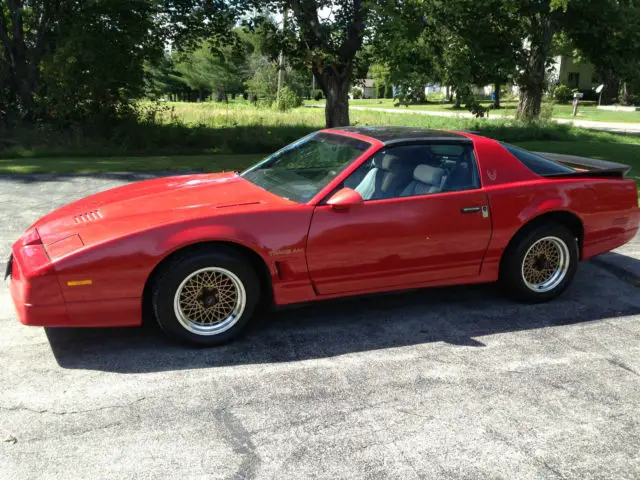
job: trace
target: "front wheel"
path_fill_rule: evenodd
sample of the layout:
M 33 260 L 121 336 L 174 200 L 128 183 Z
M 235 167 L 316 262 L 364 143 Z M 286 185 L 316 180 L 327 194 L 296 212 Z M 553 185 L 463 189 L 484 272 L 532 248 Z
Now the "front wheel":
M 577 239 L 566 227 L 559 225 L 541 225 L 523 235 L 514 242 L 507 250 L 501 266 L 500 280 L 504 288 L 514 297 L 521 300 L 535 303 L 548 301 L 557 297 L 569 286 L 576 272 L 579 255 Z
M 260 296 L 260 285 L 257 275 L 249 263 L 232 251 L 225 249 L 217 249 L 209 251 L 188 252 L 173 259 L 165 266 L 154 283 L 152 298 L 155 316 L 160 327 L 169 337 L 184 342 L 207 346 L 219 345 L 228 341 L 237 336 L 249 321 Z

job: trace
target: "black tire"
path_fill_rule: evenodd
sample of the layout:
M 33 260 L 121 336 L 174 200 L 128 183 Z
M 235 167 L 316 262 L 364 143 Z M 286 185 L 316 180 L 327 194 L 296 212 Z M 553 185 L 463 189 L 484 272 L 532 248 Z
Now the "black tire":
M 564 292 L 571 282 L 576 272 L 579 259 L 578 243 L 574 234 L 564 226 L 555 224 L 542 224 L 525 230 L 517 235 L 507 249 L 504 254 L 500 269 L 500 282 L 502 287 L 512 298 L 529 303 L 540 303 L 549 301 L 556 298 Z M 548 287 L 554 286 L 547 291 L 534 291 L 526 282 L 522 270 L 526 255 L 530 248 L 540 240 L 551 237 L 551 242 L 560 242 L 565 245 L 568 262 L 564 276 L 555 283 L 551 282 Z M 557 244 L 560 249 L 564 250 L 561 244 Z
M 151 295 L 151 300 L 156 320 L 161 329 L 172 339 L 180 342 L 203 346 L 217 346 L 228 342 L 238 336 L 248 323 L 261 297 L 260 281 L 256 273 L 248 261 L 230 249 L 222 247 L 190 251 L 177 255 L 164 265 L 154 280 Z M 244 289 L 244 307 L 239 314 L 234 317 L 227 329 L 217 333 L 205 333 L 201 331 L 195 332 L 188 328 L 196 329 L 201 327 L 183 318 L 181 321 L 174 305 L 175 296 L 182 283 L 190 276 L 203 269 L 219 268 L 221 272 L 231 272 L 232 281 L 234 286 L 238 280 Z M 219 298 L 216 292 L 213 297 Z

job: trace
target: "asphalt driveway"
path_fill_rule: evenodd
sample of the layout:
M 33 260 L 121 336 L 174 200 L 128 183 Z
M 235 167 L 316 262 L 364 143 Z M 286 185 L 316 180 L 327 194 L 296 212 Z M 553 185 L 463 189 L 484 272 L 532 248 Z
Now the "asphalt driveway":
M 640 477 L 640 293 L 640 244 L 638 240 L 614 253 L 581 265 L 574 285 L 560 300 L 546 305 L 524 306 L 503 299 L 493 286 L 438 289 L 322 304 L 278 312 L 256 323 L 246 338 L 219 349 L 196 349 L 169 344 L 155 328 L 81 330 L 28 328 L 17 323 L 5 285 L 0 286 L 0 441 L 0 478 L 112 478 L 373 478 L 636 479 Z M 139 175 L 0 177 L 0 269 L 17 235 L 44 213 L 64 203 L 99 190 L 144 177 Z

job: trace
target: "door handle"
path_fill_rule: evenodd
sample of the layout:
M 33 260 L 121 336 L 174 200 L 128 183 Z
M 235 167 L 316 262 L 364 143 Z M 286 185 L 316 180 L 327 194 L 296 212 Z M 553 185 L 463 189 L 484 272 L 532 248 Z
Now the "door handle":
M 487 206 L 485 205 L 481 205 L 483 206 L 465 207 L 461 208 L 461 212 L 464 214 L 470 214 L 475 213 L 482 212 L 482 217 L 487 219 L 489 215 L 489 211 Z
M 461 210 L 462 213 L 470 214 L 471 213 L 476 213 L 481 211 L 481 207 L 480 206 L 477 206 L 473 207 L 463 207 Z

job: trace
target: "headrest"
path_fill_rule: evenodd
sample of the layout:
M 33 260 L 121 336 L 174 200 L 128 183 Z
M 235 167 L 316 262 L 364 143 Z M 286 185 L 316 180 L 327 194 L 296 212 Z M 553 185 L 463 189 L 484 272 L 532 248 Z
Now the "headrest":
M 417 166 L 414 170 L 413 175 L 414 179 L 422 183 L 430 185 L 440 185 L 440 184 L 445 173 L 443 169 L 423 164 Z
M 392 170 L 398 168 L 400 165 L 401 159 L 395 155 L 391 154 L 384 154 L 379 156 L 375 156 L 373 160 L 373 166 L 380 169 L 387 170 Z

